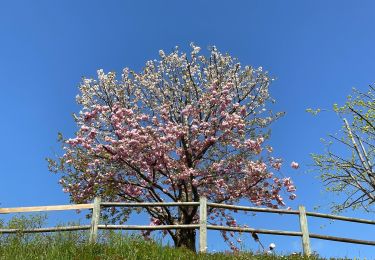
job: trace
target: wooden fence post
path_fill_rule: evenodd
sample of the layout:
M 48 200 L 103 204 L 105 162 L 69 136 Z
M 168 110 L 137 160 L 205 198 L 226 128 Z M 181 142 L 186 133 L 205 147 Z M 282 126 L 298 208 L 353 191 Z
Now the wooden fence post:
M 199 210 L 200 216 L 199 238 L 199 250 L 201 253 L 205 253 L 207 249 L 207 198 L 205 197 L 200 197 L 200 206 Z
M 93 207 L 91 224 L 90 231 L 89 242 L 91 243 L 95 243 L 97 242 L 98 230 L 98 226 L 100 218 L 100 207 L 101 199 L 100 197 L 96 197 L 95 196 L 93 204 L 94 203 Z
M 300 227 L 302 234 L 302 240 L 303 254 L 308 256 L 311 255 L 310 243 L 308 227 L 305 207 L 300 205 L 299 208 L 299 215 Z

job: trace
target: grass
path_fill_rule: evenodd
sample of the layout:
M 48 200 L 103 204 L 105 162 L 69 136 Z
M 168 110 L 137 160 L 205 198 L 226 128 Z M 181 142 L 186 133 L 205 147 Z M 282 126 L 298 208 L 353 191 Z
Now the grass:
M 216 253 L 198 254 L 183 248 L 176 248 L 165 246 L 153 240 L 146 240 L 142 237 L 137 235 L 126 235 L 112 231 L 106 231 L 101 234 L 99 243 L 95 244 L 88 244 L 88 231 L 75 231 L 73 232 L 62 232 L 45 234 L 41 233 L 37 234 L 22 234 L 0 235 L 0 259 L 15 260 L 42 259 L 75 259 L 79 260 L 92 259 L 98 260 L 111 259 L 119 260 L 122 259 L 153 259 L 186 259 L 190 260 L 201 259 L 263 259 L 267 260 L 276 259 L 323 259 L 316 256 L 306 257 L 299 255 L 284 256 L 261 254 L 255 255 L 251 252 L 229 253 Z M 0 228 L 37 228 L 42 226 L 45 220 L 44 216 L 38 216 L 26 217 L 22 216 L 13 218 L 6 225 L 0 222 Z
M 170 247 L 164 246 L 152 240 L 144 240 L 139 236 L 125 236 L 118 233 L 110 232 L 106 235 L 106 242 L 95 244 L 89 244 L 81 240 L 81 235 L 65 232 L 51 235 L 38 235 L 26 240 L 22 237 L 18 236 L 2 241 L 0 245 L 0 259 L 24 260 L 29 259 L 98 259 L 181 259 L 261 259 L 319 259 L 316 257 L 304 258 L 301 256 L 290 256 L 286 257 L 273 255 L 254 255 L 249 252 L 244 252 L 235 254 L 229 253 L 197 254 L 186 249 L 182 248 L 177 249 Z

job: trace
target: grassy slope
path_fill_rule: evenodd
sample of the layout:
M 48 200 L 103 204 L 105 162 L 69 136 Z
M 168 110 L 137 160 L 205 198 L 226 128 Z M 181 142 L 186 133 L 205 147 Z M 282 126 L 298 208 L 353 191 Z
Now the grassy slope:
M 88 231 L 75 231 L 73 232 L 61 232 L 46 234 L 18 234 L 4 235 L 0 234 L 0 260 L 4 259 L 15 260 L 42 259 L 49 259 L 53 260 L 64 259 L 75 259 L 79 260 L 92 259 L 100 260 L 105 259 L 146 259 L 154 260 L 159 259 L 185 259 L 189 260 L 200 259 L 269 259 L 322 259 L 314 256 L 309 258 L 298 255 L 292 256 L 262 255 L 254 255 L 250 252 L 232 253 L 196 254 L 186 249 L 182 248 L 177 249 L 164 246 L 152 240 L 145 240 L 140 236 L 129 236 L 112 231 L 105 231 L 100 234 L 100 243 L 96 244 L 88 244 Z M 46 216 L 40 215 L 34 215 L 26 217 L 22 215 L 16 216 L 5 224 L 0 218 L 0 228 L 15 228 L 19 229 L 36 228 L 45 226 Z M 67 223 L 67 225 L 77 225 L 80 223 Z
M 273 255 L 259 255 L 255 256 L 250 253 L 241 253 L 237 254 L 229 253 L 201 254 L 197 254 L 185 249 L 176 249 L 169 247 L 164 247 L 153 241 L 146 241 L 139 237 L 130 237 L 112 233 L 109 237 L 107 237 L 105 243 L 94 245 L 90 245 L 83 242 L 79 242 L 78 236 L 70 234 L 62 234 L 50 236 L 35 236 L 31 239 L 20 238 L 11 238 L 0 243 L 0 259 L 24 260 L 29 259 L 118 259 L 185 259 L 265 259 L 319 259 L 315 257 L 305 258 L 298 256 L 293 256 L 285 257 Z

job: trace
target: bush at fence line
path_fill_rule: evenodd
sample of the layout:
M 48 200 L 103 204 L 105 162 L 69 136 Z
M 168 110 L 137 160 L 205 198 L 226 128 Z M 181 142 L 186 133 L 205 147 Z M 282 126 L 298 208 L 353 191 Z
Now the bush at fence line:
M 22 233 L 22 230 L 29 229 L 34 229 L 43 227 L 45 225 L 47 218 L 47 214 L 33 214 L 28 216 L 24 215 L 16 215 L 6 222 L 3 220 L 0 221 L 0 229 L 18 229 L 21 231 L 14 234 L 0 234 L 0 242 L 5 242 L 11 240 L 17 240 L 21 242 L 28 242 L 32 239 L 34 240 L 40 238 L 40 234 L 30 234 Z
M 6 243 L 17 242 L 21 243 L 40 242 L 65 241 L 86 242 L 88 239 L 88 235 L 86 230 L 78 231 L 63 231 L 55 232 L 33 233 L 23 233 L 22 230 L 32 229 L 36 229 L 45 227 L 47 223 L 47 214 L 39 214 L 23 215 L 19 214 L 14 216 L 8 221 L 0 220 L 0 229 L 17 229 L 20 231 L 16 233 L 6 234 L 0 234 L 0 243 Z M 64 224 L 63 223 L 56 225 L 56 227 L 65 226 L 75 226 L 80 225 L 79 221 L 75 222 L 68 222 Z

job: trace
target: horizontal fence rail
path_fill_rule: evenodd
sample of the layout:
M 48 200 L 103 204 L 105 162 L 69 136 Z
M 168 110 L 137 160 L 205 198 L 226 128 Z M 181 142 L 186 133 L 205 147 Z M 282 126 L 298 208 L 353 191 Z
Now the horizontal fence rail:
M 306 215 L 315 217 L 331 219 L 336 220 L 346 221 L 359 223 L 370 224 L 375 224 L 375 220 L 371 220 L 355 218 L 342 216 L 326 214 L 311 212 L 306 212 Z
M 0 229 L 0 234 L 3 233 L 3 234 L 20 233 L 20 232 L 25 233 L 38 233 L 51 232 L 68 231 L 72 231 L 85 230 L 90 229 L 90 225 L 80 225 L 78 226 L 73 226 L 53 227 L 44 228 L 24 229 Z
M 331 236 L 326 235 L 314 234 L 310 233 L 308 237 L 313 238 L 327 240 L 333 241 L 350 243 L 367 245 L 371 245 L 375 246 L 375 241 L 362 240 L 356 239 L 347 238 Z
M 236 210 L 246 211 L 257 212 L 273 213 L 288 214 L 293 214 L 298 215 L 300 211 L 294 210 L 281 209 L 263 208 L 252 207 L 242 206 L 230 205 L 226 204 L 216 203 L 207 203 L 207 206 L 214 208 L 218 208 Z
M 136 203 L 116 202 L 102 202 L 100 205 L 103 207 L 117 207 L 121 206 L 124 207 L 158 207 L 162 206 L 166 207 L 175 206 L 198 206 L 200 205 L 199 202 L 156 202 L 154 203 L 150 202 L 145 203 L 145 202 Z
M 248 228 L 235 227 L 221 226 L 213 225 L 209 225 L 208 224 L 207 229 L 216 230 L 228 231 L 241 232 L 255 233 L 264 234 L 283 235 L 286 236 L 302 236 L 302 232 L 287 231 L 275 230 L 260 229 Z
M 367 224 L 375 225 L 375 220 L 371 220 L 356 218 L 313 212 L 306 212 L 304 206 L 299 206 L 299 210 L 292 210 L 250 207 L 207 202 L 206 197 L 201 197 L 199 202 L 143 202 L 139 203 L 129 202 L 104 202 L 98 197 L 94 199 L 93 203 L 81 204 L 24 207 L 6 208 L 0 208 L 0 214 L 19 213 L 50 211 L 73 210 L 80 210 L 87 209 L 92 210 L 91 225 L 63 226 L 42 228 L 22 229 L 0 229 L 0 234 L 25 233 L 37 233 L 67 231 L 90 230 L 89 242 L 94 243 L 97 241 L 97 236 L 98 230 L 166 230 L 189 229 L 199 229 L 199 250 L 206 253 L 207 247 L 207 230 L 213 230 L 252 233 L 267 234 L 286 236 L 296 236 L 301 237 L 303 252 L 306 256 L 311 254 L 310 243 L 310 238 L 358 244 L 375 246 L 375 241 L 339 237 L 319 234 L 309 233 L 307 222 L 307 217 L 313 217 Z M 114 207 L 192 207 L 190 206 L 199 207 L 199 224 L 161 225 L 154 226 L 146 225 L 106 225 L 100 224 L 100 216 L 101 208 Z M 300 231 L 291 231 L 277 230 L 259 229 L 244 227 L 211 225 L 207 224 L 207 207 L 214 208 L 218 208 L 237 211 L 262 212 L 266 213 L 299 215 Z
M 44 206 L 23 207 L 7 208 L 0 208 L 0 214 L 17 213 L 35 212 L 46 211 L 53 211 L 72 210 L 91 209 L 93 208 L 93 204 L 76 204 L 74 205 L 64 205 Z
M 163 225 L 153 226 L 133 225 L 98 225 L 98 228 L 101 229 L 130 230 L 159 230 L 178 229 L 198 229 L 200 226 L 197 224 L 182 224 L 180 225 Z

